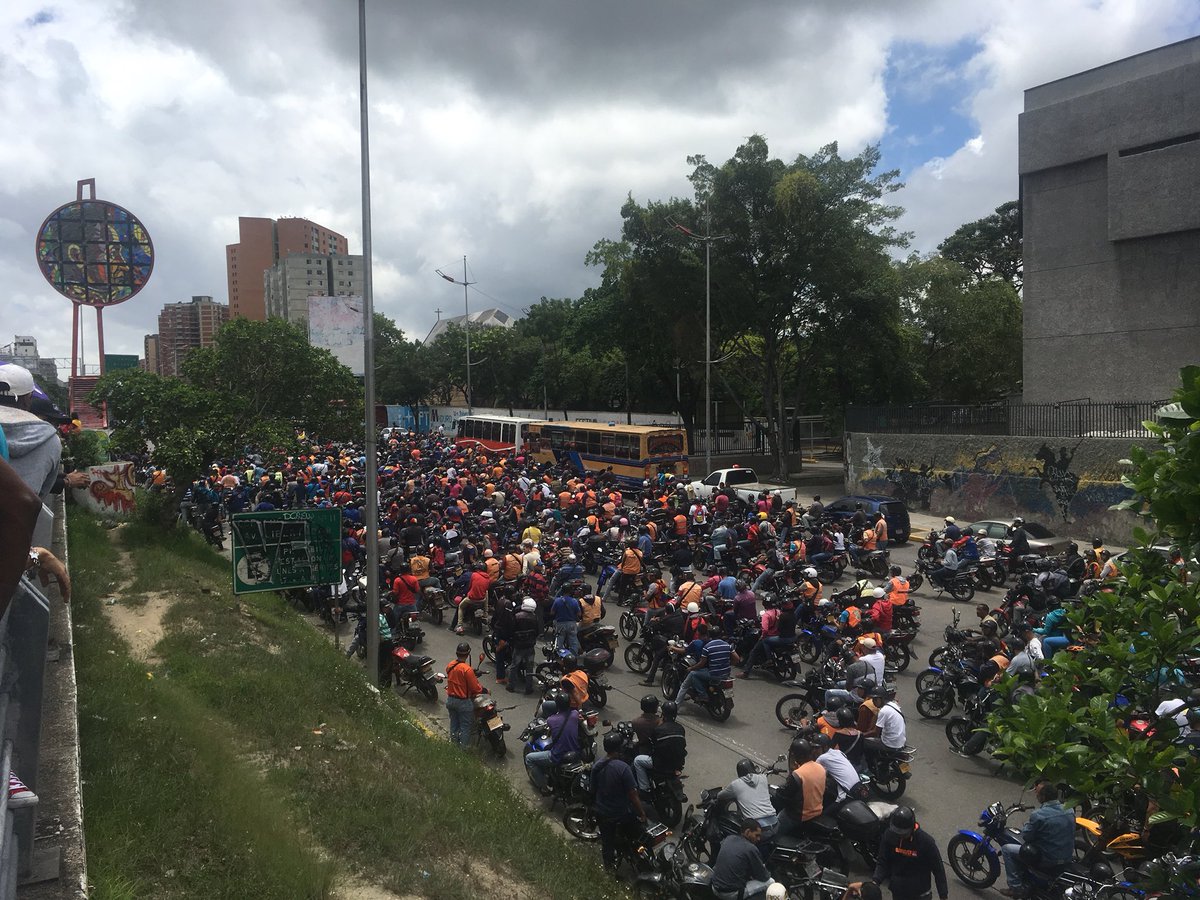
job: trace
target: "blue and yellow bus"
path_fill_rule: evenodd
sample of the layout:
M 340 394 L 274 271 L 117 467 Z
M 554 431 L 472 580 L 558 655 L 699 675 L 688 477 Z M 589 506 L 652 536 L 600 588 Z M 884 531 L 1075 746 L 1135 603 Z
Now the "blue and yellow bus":
M 623 425 L 583 422 L 535 422 L 524 425 L 526 453 L 538 462 L 566 463 L 581 473 L 604 471 L 611 467 L 614 475 L 624 484 L 636 486 L 664 471 L 682 478 L 688 476 L 688 451 L 685 431 L 679 427 Z

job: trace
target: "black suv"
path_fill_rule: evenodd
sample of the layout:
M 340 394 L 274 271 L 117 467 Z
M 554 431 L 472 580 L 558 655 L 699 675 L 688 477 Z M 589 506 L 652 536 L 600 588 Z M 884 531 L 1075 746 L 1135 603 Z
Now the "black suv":
M 825 506 L 824 515 L 844 525 L 853 518 L 857 505 L 861 503 L 870 523 L 876 512 L 882 512 L 888 528 L 889 542 L 899 544 L 906 543 L 910 537 L 911 527 L 909 513 L 904 503 L 898 499 L 882 495 L 850 495 L 837 500 Z

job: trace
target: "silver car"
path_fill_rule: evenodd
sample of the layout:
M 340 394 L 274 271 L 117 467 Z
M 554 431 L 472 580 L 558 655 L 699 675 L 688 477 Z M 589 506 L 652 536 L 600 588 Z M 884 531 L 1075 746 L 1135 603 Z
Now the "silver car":
M 1050 529 L 1040 523 L 1025 521 L 1024 526 L 1031 552 L 1043 555 L 1059 555 L 1065 552 L 1071 538 L 1056 536 Z M 1004 520 L 985 520 L 973 523 L 965 527 L 971 534 L 976 535 L 980 529 L 986 531 L 987 536 L 998 541 L 1007 541 L 1014 519 Z

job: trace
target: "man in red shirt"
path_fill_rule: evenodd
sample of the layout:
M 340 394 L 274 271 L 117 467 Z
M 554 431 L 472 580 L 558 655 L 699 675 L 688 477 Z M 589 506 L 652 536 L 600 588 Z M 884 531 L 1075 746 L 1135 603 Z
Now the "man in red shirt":
M 421 592 L 419 580 L 410 571 L 405 571 L 396 577 L 392 584 L 392 592 L 394 596 L 394 602 L 402 613 L 418 611 Z
M 456 611 L 452 626 L 457 634 L 463 634 L 466 621 L 474 616 L 476 610 L 480 610 L 485 607 L 491 582 L 485 568 L 482 564 L 476 564 L 470 580 L 467 594 L 461 601 Z

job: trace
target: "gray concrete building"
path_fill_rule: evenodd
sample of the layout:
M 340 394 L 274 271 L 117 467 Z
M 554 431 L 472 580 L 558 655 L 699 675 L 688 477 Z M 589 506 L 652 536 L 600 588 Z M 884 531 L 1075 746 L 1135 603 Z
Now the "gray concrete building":
M 1027 90 L 1019 127 L 1019 166 L 1023 223 L 1024 273 L 1024 399 L 1034 403 L 1084 398 L 1105 401 L 1162 399 L 1168 397 L 1178 383 L 1179 367 L 1200 362 L 1200 38 L 1192 38 Z
M 314 296 L 362 296 L 364 269 L 361 255 L 332 255 L 293 253 L 285 256 L 264 272 L 264 290 L 267 316 L 281 318 L 307 329 L 308 315 L 308 298 Z

